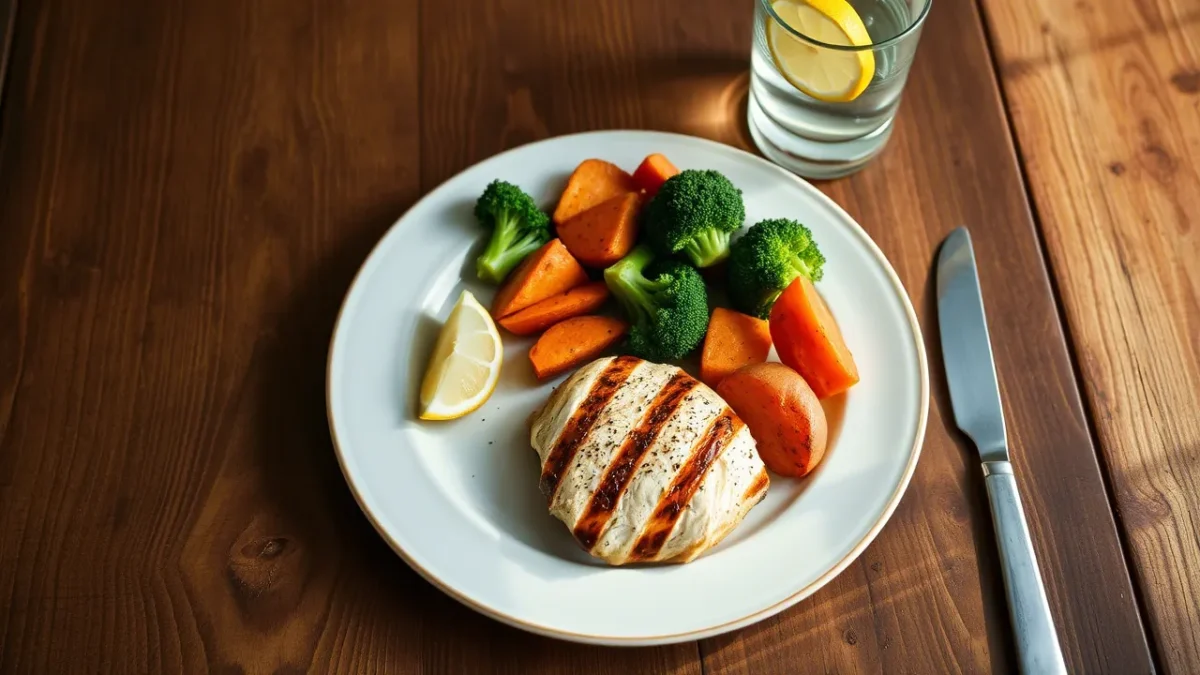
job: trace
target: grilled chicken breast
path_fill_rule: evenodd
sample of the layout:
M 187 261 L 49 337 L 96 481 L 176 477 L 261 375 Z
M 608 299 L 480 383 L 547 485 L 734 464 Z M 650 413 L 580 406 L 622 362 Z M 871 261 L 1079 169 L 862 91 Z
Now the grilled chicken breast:
M 541 488 L 548 500 L 550 513 L 567 524 L 582 548 L 613 565 L 637 562 L 690 562 L 720 542 L 766 494 L 769 478 L 747 427 L 717 393 L 676 367 L 625 356 L 598 359 L 580 369 L 555 391 L 543 408 L 531 419 L 531 443 L 541 459 Z

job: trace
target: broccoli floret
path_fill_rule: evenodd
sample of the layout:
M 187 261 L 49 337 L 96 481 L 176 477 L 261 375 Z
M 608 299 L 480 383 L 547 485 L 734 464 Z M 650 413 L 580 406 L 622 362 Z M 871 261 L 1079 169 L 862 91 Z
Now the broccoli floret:
M 732 300 L 741 311 L 763 318 L 768 318 L 773 304 L 786 287 L 800 275 L 815 282 L 822 278 L 825 260 L 807 227 L 791 219 L 769 219 L 757 223 L 731 245 L 729 272 L 729 287 Z
M 659 191 L 647 206 L 643 229 L 647 240 L 657 254 L 664 256 L 682 253 L 697 267 L 709 267 L 725 259 L 729 253 L 730 235 L 741 227 L 745 217 L 745 209 L 741 190 L 736 187 L 720 172 L 713 170 L 685 170 L 664 182 Z
M 604 271 L 605 282 L 624 310 L 632 325 L 626 347 L 635 355 L 656 362 L 671 361 L 684 357 L 701 343 L 706 331 L 709 317 L 705 284 L 699 273 L 685 262 L 674 259 L 656 259 L 652 250 L 643 245 L 636 248 L 624 258 Z
M 476 203 L 474 213 L 482 224 L 492 229 L 491 238 L 486 248 L 476 261 L 476 273 L 481 280 L 494 284 L 500 284 L 511 270 L 527 256 L 551 239 L 550 223 L 548 215 L 539 209 L 533 198 L 513 184 L 494 179 L 486 188 Z

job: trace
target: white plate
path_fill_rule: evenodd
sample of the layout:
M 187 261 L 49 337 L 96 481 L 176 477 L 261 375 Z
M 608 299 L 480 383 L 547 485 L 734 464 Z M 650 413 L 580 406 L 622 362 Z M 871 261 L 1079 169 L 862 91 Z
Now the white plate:
M 391 228 L 365 262 L 345 299 L 332 341 L 328 365 L 328 416 L 341 467 L 354 495 L 377 530 L 413 569 L 451 596 L 486 615 L 533 632 L 581 642 L 629 645 L 660 644 L 709 637 L 766 618 L 809 596 L 848 566 L 880 531 L 898 503 L 917 463 L 928 412 L 928 376 L 919 326 L 904 289 L 880 250 L 846 213 L 816 189 L 764 160 L 730 147 L 690 137 L 652 132 L 612 131 L 559 137 L 508 151 L 465 170 L 426 196 Z M 518 183 L 551 209 L 572 168 L 587 157 L 604 158 L 630 170 L 651 152 L 662 152 L 681 168 L 712 168 L 723 172 L 744 191 L 748 224 L 767 217 L 792 217 L 810 226 L 829 262 L 820 289 L 837 318 L 863 379 L 846 397 L 841 427 L 817 472 L 801 482 L 773 476 L 769 495 L 716 550 L 684 566 L 609 568 L 582 553 L 563 524 L 549 516 L 538 486 L 540 466 L 528 438 L 526 418 L 565 376 L 539 386 L 525 354 L 531 341 L 507 335 L 501 384 L 477 412 L 452 422 L 421 422 L 415 415 L 418 385 L 439 326 L 464 286 L 488 306 L 494 290 L 474 280 L 472 261 L 485 237 L 471 214 L 474 201 L 488 182 L 497 177 Z

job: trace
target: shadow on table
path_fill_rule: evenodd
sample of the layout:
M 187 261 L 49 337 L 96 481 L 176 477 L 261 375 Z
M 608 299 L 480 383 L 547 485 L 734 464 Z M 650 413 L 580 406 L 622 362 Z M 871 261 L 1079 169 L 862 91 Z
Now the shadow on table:
M 646 128 L 682 133 L 711 139 L 758 154 L 750 135 L 746 116 L 749 87 L 749 61 L 744 58 L 724 57 L 700 53 L 675 57 L 638 61 L 631 65 L 638 76 L 625 93 L 639 101 Z
M 598 55 L 571 53 L 554 57 L 505 85 L 502 98 L 508 98 L 508 106 L 497 105 L 492 111 L 497 117 L 495 138 L 505 149 L 550 136 L 602 129 L 641 129 L 673 132 L 706 138 L 756 153 L 746 122 L 746 107 L 749 79 L 749 62 L 745 55 L 730 56 L 708 53 L 688 53 L 637 58 L 619 54 Z M 561 91 L 560 82 L 580 83 L 567 92 Z
M 924 334 L 927 353 L 930 385 L 931 423 L 940 422 L 943 433 L 955 440 L 955 447 L 964 454 L 968 489 L 965 499 L 969 510 L 969 522 L 977 525 L 971 529 L 980 578 L 981 601 L 987 621 L 987 639 L 994 672 L 1001 672 L 1015 662 L 1015 644 L 1009 623 L 1004 586 L 985 485 L 978 452 L 970 440 L 958 429 L 954 420 L 942 355 L 937 309 L 936 274 L 936 268 L 928 275 L 916 308 L 925 326 Z

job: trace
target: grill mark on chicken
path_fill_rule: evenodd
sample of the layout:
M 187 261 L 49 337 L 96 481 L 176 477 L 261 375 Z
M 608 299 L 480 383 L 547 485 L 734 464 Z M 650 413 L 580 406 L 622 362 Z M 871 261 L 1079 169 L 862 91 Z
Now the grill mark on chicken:
M 566 425 L 548 456 L 542 470 L 540 488 L 551 504 L 564 473 L 601 413 L 621 386 L 642 360 L 632 357 L 622 356 L 613 359 L 595 381 L 590 390 Z
M 633 547 L 629 557 L 631 561 L 642 561 L 654 559 L 662 549 L 686 505 L 690 502 L 709 468 L 732 441 L 743 424 L 727 406 L 714 421 L 697 444 L 688 460 L 676 475 L 670 487 L 660 500 L 654 512 Z
M 648 413 L 625 438 L 612 463 L 592 495 L 586 508 L 574 528 L 574 535 L 583 547 L 590 551 L 595 545 L 616 508 L 617 503 L 630 483 L 636 468 L 666 423 L 679 407 L 684 397 L 698 385 L 698 381 L 683 372 L 678 372 L 663 386 L 647 409 Z
M 769 475 L 764 468 L 756 477 L 743 495 L 743 500 L 749 501 L 754 500 L 757 496 L 768 488 L 769 484 Z

